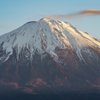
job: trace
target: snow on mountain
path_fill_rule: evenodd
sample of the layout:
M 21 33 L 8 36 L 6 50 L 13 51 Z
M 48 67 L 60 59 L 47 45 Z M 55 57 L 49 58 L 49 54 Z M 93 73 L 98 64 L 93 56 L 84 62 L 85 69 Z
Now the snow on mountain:
M 45 51 L 51 55 L 51 56 L 56 58 L 58 60 L 57 55 L 55 52 L 55 48 L 57 47 L 61 49 L 65 49 L 70 48 L 76 53 L 79 58 L 79 59 L 84 61 L 84 59 L 82 56 L 81 52 L 82 48 L 91 47 L 91 48 L 96 47 L 100 48 L 100 41 L 99 41 L 93 37 L 88 35 L 88 34 L 77 29 L 70 24 L 69 23 L 56 20 L 52 20 L 48 18 L 43 18 L 38 21 L 32 21 L 25 24 L 19 28 L 11 32 L 1 36 L 0 39 L 0 45 L 1 43 L 0 50 L 0 62 L 5 62 L 13 53 L 14 49 L 16 49 L 17 56 L 17 60 L 19 60 L 19 55 L 21 51 L 23 48 L 27 48 L 30 53 L 30 57 L 31 59 L 33 54 L 34 56 L 35 52 L 37 52 L 41 55 L 43 55 Z M 87 51 L 90 56 L 91 54 L 91 52 L 87 49 L 86 48 L 86 53 Z M 3 52 L 5 53 L 2 53 Z

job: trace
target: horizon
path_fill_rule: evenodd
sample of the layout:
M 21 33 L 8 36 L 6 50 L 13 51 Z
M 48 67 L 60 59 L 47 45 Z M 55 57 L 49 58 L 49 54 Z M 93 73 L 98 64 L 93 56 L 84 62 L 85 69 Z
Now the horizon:
M 100 15 L 90 15 L 86 16 L 86 15 L 78 17 L 74 16 L 74 15 L 76 12 L 78 16 L 78 12 L 86 11 L 87 9 L 91 11 L 91 8 L 94 11 L 100 11 L 100 1 L 97 2 L 88 0 L 85 2 L 86 1 L 81 1 L 77 0 L 72 2 L 73 1 L 59 0 L 60 1 L 54 0 L 56 1 L 50 0 L 45 1 L 33 0 L 24 0 L 20 1 L 20 0 L 15 1 L 11 0 L 7 1 L 8 0 L 0 0 L 0 12 L 1 16 L 0 21 L 0 36 L 6 33 L 8 33 L 16 29 L 26 23 L 32 21 L 37 21 L 42 18 L 50 16 L 49 17 L 53 15 L 58 15 L 58 16 L 54 18 L 54 17 L 50 19 L 65 21 L 66 22 L 68 22 L 78 29 L 84 32 L 86 32 L 90 35 L 100 39 L 100 30 L 99 28 L 100 24 L 99 19 L 100 21 Z M 69 16 L 60 18 L 59 15 L 65 16 L 68 15 L 72 15 L 76 18 L 69 18 Z

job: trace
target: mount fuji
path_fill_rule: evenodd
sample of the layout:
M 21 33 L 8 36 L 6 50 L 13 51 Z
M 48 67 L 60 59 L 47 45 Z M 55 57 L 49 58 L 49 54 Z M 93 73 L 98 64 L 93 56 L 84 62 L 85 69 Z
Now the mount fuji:
M 43 95 L 42 97 L 48 98 L 47 94 L 48 95 L 56 95 L 59 99 L 57 100 L 68 98 L 64 96 L 66 95 L 65 94 L 76 92 L 83 93 L 99 93 L 100 91 L 100 39 L 91 36 L 87 33 L 81 31 L 70 24 L 70 23 L 57 20 L 52 20 L 48 18 L 43 18 L 38 21 L 34 21 L 28 22 L 22 26 L 17 29 L 5 34 L 1 36 L 0 37 L 0 90 L 0 94 L 5 93 L 17 91 L 17 93 L 20 92 L 26 93 L 34 95 Z M 71 100 L 75 100 L 73 99 L 68 99 Z M 85 100 L 89 100 L 87 99 L 85 98 Z

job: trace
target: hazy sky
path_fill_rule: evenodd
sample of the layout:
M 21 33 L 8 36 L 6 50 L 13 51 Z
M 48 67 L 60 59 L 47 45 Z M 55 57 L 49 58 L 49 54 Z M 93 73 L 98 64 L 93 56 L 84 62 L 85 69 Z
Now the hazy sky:
M 41 19 L 42 17 L 54 15 L 63 15 L 76 13 L 87 9 L 95 9 L 100 10 L 100 0 L 0 0 L 0 35 L 1 35 L 5 33 L 9 32 L 19 27 L 29 21 L 32 21 Z M 96 15 L 98 16 L 88 16 L 74 19 L 64 18 L 56 19 L 58 20 L 65 21 L 70 23 L 75 27 L 85 32 L 87 32 L 91 35 L 96 37 L 100 39 L 100 15 Z

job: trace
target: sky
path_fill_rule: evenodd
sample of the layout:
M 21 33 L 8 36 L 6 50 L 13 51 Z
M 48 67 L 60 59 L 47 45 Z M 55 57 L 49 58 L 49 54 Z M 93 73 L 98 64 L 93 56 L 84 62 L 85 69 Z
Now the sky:
M 72 14 L 83 11 L 87 9 L 93 9 L 100 10 L 100 0 L 0 0 L 0 35 L 7 33 L 21 26 L 27 22 L 32 21 L 37 21 L 42 18 L 45 17 L 55 15 L 67 15 Z M 59 20 L 63 21 L 68 22 L 78 29 L 80 29 L 82 31 L 86 32 L 90 35 L 96 37 L 100 39 L 100 15 L 92 16 L 91 15 L 89 16 L 80 17 L 69 19 L 71 18 L 53 18 L 51 19 Z

